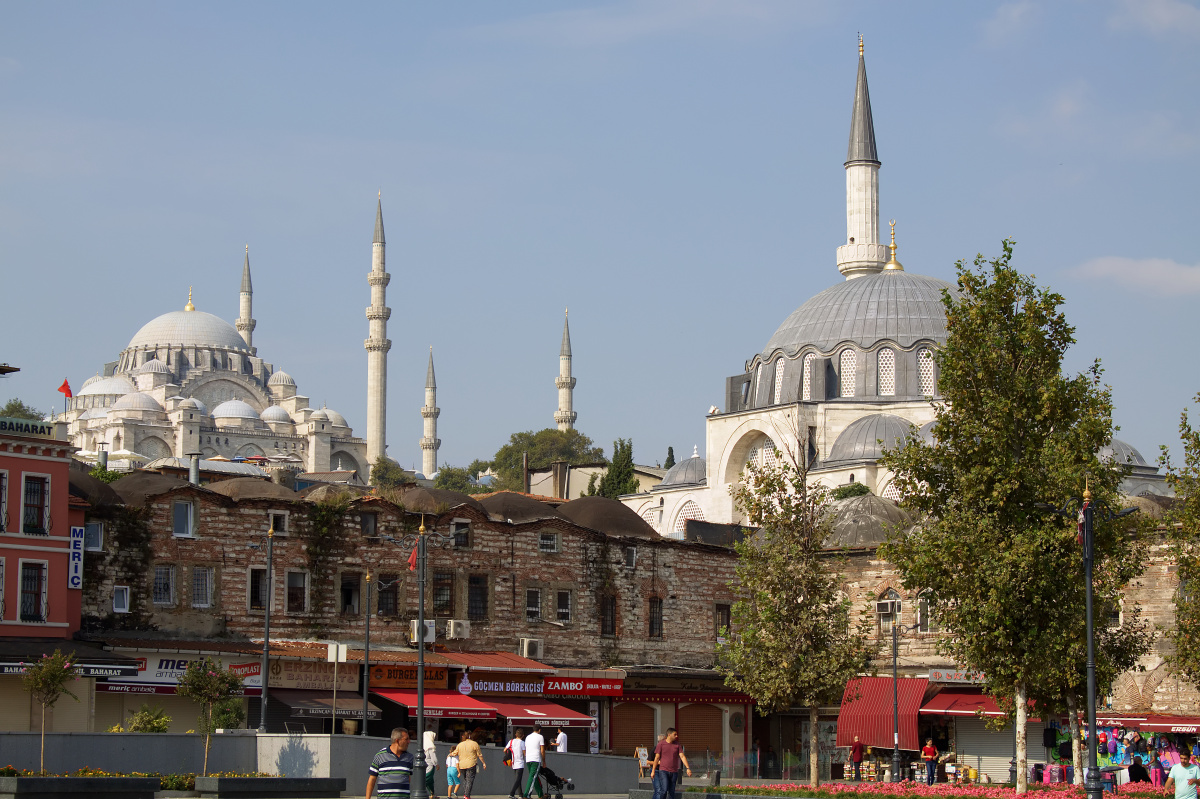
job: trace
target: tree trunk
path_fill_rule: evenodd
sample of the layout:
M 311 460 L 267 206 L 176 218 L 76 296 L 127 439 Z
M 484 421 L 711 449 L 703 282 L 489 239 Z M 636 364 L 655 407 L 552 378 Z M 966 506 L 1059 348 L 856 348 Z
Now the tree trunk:
M 203 769 L 203 776 L 207 777 L 207 764 L 208 760 L 211 734 L 212 724 L 212 707 L 210 703 L 208 710 L 208 715 L 205 732 L 205 743 Z
M 1014 697 L 1015 705 L 1016 773 L 1016 784 L 1015 793 L 1020 794 L 1026 792 L 1028 788 L 1026 768 L 1027 758 L 1027 738 L 1026 733 L 1028 709 L 1026 687 L 1024 683 L 1019 683 L 1016 688 Z
M 39 771 L 43 774 L 45 773 L 44 762 L 44 747 L 45 725 L 45 718 L 46 704 L 41 704 L 41 725 L 40 748 Z
M 1078 703 L 1074 694 L 1068 693 L 1066 701 L 1072 753 L 1073 781 L 1074 785 L 1084 785 L 1081 729 L 1078 712 Z
M 809 705 L 809 767 L 810 773 L 809 786 L 815 788 L 820 785 L 819 771 L 818 728 L 818 705 L 814 702 Z

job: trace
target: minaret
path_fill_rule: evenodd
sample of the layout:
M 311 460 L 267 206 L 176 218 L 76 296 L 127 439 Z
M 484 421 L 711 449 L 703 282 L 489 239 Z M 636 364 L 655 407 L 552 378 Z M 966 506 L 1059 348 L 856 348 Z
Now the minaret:
M 553 415 L 559 431 L 564 431 L 572 429 L 577 418 L 577 414 L 573 409 L 573 390 L 576 384 L 576 379 L 572 377 L 572 357 L 567 316 L 565 312 L 563 335 L 560 351 L 560 373 L 555 382 L 558 392 L 558 411 Z
M 440 409 L 436 405 L 436 384 L 432 351 L 430 346 L 430 351 L 425 391 L 425 404 L 421 410 L 423 421 L 423 436 L 420 442 L 422 453 L 422 473 L 429 479 L 437 470 L 437 453 L 440 446 L 440 441 L 437 437 L 437 419 L 440 414 Z
M 858 71 L 852 116 L 848 153 L 846 163 L 847 243 L 837 248 L 837 262 L 839 271 L 849 279 L 877 273 L 882 270 L 887 259 L 887 247 L 879 242 L 878 172 L 881 165 L 877 154 L 865 66 L 862 38 L 860 34 Z
M 247 243 L 240 293 L 240 312 L 236 324 L 236 328 L 249 349 L 253 352 L 252 337 L 257 322 L 252 318 L 252 285 Z
M 368 381 L 367 414 L 367 458 L 372 469 L 378 457 L 386 455 L 386 404 L 387 382 L 387 355 L 392 343 L 387 337 L 386 325 L 391 312 L 386 305 L 386 288 L 391 279 L 385 268 L 385 239 L 380 196 L 378 201 L 372 252 L 372 267 L 368 280 L 371 290 L 371 306 L 365 310 L 369 323 L 369 335 L 364 345 L 368 353 L 367 377 Z

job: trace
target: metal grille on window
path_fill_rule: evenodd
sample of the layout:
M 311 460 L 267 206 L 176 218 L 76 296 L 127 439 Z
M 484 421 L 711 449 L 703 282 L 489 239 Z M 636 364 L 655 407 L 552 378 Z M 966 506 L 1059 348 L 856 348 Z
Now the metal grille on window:
M 614 596 L 610 595 L 602 596 L 600 603 L 601 607 L 601 635 L 612 636 L 616 634 L 616 600 Z
M 251 569 L 250 574 L 250 581 L 249 604 L 251 610 L 264 610 L 266 606 L 267 586 L 266 569 Z
M 527 620 L 541 620 L 541 593 L 540 589 L 527 589 L 526 612 Z
M 759 397 L 762 390 L 762 383 L 764 371 L 764 364 L 760 362 L 756 371 L 755 392 L 755 403 L 757 406 L 757 398 Z
M 210 607 L 212 594 L 213 571 L 211 567 L 194 566 L 192 570 L 192 606 L 197 607 Z
M 47 481 L 44 477 L 25 476 L 23 532 L 27 534 L 45 535 L 49 532 L 46 518 L 47 492 Z
M 693 501 L 690 500 L 684 504 L 676 518 L 676 522 L 674 528 L 675 537 L 682 538 L 686 529 L 686 521 L 691 520 L 705 521 L 705 517 L 701 508 Z
M 21 596 L 20 617 L 21 621 L 41 622 L 45 621 L 45 565 L 25 563 L 21 568 Z
M 571 620 L 571 591 L 561 590 L 557 592 L 557 621 L 568 624 Z
M 839 384 L 841 397 L 855 397 L 856 388 L 857 352 L 851 348 L 842 349 L 839 361 Z
M 657 507 L 649 507 L 641 513 L 641 518 L 657 532 L 658 530 L 658 517 L 659 511 Z
M 654 638 L 663 638 L 663 604 L 661 598 L 651 598 L 649 601 L 649 637 Z
M 439 616 L 452 617 L 454 608 L 453 598 L 454 594 L 454 579 L 455 575 L 453 571 L 436 571 L 433 575 L 433 607 L 434 615 Z
M 721 634 L 722 630 L 727 631 L 731 626 L 731 606 L 727 604 L 719 604 L 715 606 L 714 622 L 715 620 L 716 636 L 718 641 L 724 642 L 725 638 Z
M 487 588 L 488 580 L 487 575 L 470 575 L 468 579 L 468 619 L 482 621 L 488 619 L 488 592 Z
M 888 484 L 881 497 L 895 502 L 899 502 L 901 498 L 900 491 L 894 480 Z
M 889 348 L 884 348 L 878 352 L 878 393 L 882 396 L 895 396 L 895 352 Z
M 777 448 L 773 441 L 767 440 L 762 447 L 762 465 L 766 468 L 773 468 L 777 466 L 779 461 Z
M 893 589 L 888 589 L 879 596 L 879 602 L 877 605 L 878 625 L 880 634 L 891 634 L 893 623 L 898 623 L 901 608 L 900 595 Z
M 814 353 L 808 353 L 803 357 L 802 376 L 802 400 L 808 401 L 812 399 L 812 374 L 815 358 Z
M 783 385 L 783 381 L 785 370 L 785 358 L 781 357 L 776 361 L 774 380 L 774 389 L 773 404 L 777 404 L 781 403 Z
M 542 533 L 539 537 L 539 551 L 547 553 L 552 553 L 557 552 L 557 534 L 551 533 Z
M 466 548 L 470 546 L 469 537 L 469 523 L 452 522 L 451 527 L 451 533 L 453 537 L 453 546 L 456 548 Z
M 174 575 L 174 566 L 166 566 L 160 565 L 154 567 L 154 577 L 152 599 L 154 604 L 169 605 L 173 603 Z
M 919 381 L 919 390 L 922 396 L 933 397 L 936 393 L 935 366 L 932 356 L 932 352 L 928 349 L 921 349 L 917 353 Z
M 398 576 L 394 574 L 385 574 L 380 576 L 378 585 L 386 587 L 377 588 L 377 614 L 381 616 L 395 616 L 398 612 Z M 435 604 L 436 602 L 436 587 L 435 589 Z

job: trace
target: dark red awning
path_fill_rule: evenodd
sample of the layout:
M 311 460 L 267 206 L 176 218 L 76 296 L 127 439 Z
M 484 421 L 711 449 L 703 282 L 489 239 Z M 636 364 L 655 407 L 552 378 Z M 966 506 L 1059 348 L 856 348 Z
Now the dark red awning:
M 435 718 L 443 717 L 448 718 L 488 719 L 496 717 L 496 710 L 491 706 L 456 691 L 442 690 L 425 690 L 424 695 L 424 713 L 426 717 Z M 376 688 L 370 692 L 380 697 L 405 706 L 415 715 L 418 703 L 416 689 L 388 689 Z
M 1200 732 L 1200 718 L 1189 716 L 1178 716 L 1148 715 L 1144 721 L 1132 722 L 1127 726 L 1136 726 L 1142 731 L 1185 733 L 1194 734 Z
M 539 722 L 543 727 L 552 728 L 563 726 L 585 726 L 590 727 L 593 722 L 592 717 L 540 698 L 489 698 L 485 701 L 501 715 L 513 723 L 526 723 Z
M 857 734 L 864 745 L 892 749 L 894 742 L 893 679 L 878 677 L 856 677 L 847 683 L 838 719 L 836 746 L 849 747 Z M 902 678 L 894 682 L 898 697 L 899 725 L 898 732 L 900 749 L 918 751 L 920 747 L 917 725 L 917 718 L 929 681 L 924 678 Z
M 977 715 L 977 711 L 982 711 L 982 715 L 989 716 L 1002 716 L 1007 715 L 999 707 L 990 696 L 985 695 L 978 691 L 965 691 L 943 690 L 931 699 L 919 709 L 920 714 Z

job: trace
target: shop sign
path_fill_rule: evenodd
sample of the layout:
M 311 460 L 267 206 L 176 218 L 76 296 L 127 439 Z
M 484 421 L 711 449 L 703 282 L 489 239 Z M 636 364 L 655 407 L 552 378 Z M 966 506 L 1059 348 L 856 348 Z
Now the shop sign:
M 594 754 L 599 754 L 599 720 L 600 706 L 598 702 L 589 702 L 589 714 L 592 720 L 589 731 L 589 753 Z
M 635 678 L 629 677 L 624 682 L 624 690 L 649 690 L 658 691 L 665 690 L 681 692 L 707 692 L 716 691 L 720 692 L 729 690 L 721 680 L 711 680 L 713 681 L 689 679 L 657 678 Z
M 45 438 L 56 438 L 54 423 L 6 417 L 0 417 L 0 433 L 5 433 Z
M 526 674 L 511 674 L 496 672 L 489 672 L 482 675 L 471 675 L 464 673 L 462 682 L 459 686 L 459 693 L 489 695 L 513 694 L 522 695 L 541 695 L 543 690 L 543 677 Z M 464 691 L 462 683 L 466 683 L 469 689 Z
M 620 696 L 623 692 L 623 679 L 605 678 L 546 677 L 543 684 L 543 691 L 544 695 L 567 696 Z
M 981 684 L 984 679 L 983 673 L 975 671 L 971 671 L 960 669 L 951 670 L 935 669 L 930 668 L 928 678 L 930 682 L 945 683 L 976 684 Z
M 131 665 L 100 665 L 78 664 L 75 672 L 82 677 L 98 678 L 127 677 L 137 675 L 137 669 Z M 26 666 L 16 663 L 0 664 L 0 674 L 9 675 L 19 675 L 24 673 Z
M 330 662 L 271 660 L 269 667 L 269 687 L 308 690 L 335 691 L 335 664 Z M 359 686 L 359 676 L 357 667 L 336 670 L 336 691 L 357 691 Z
M 416 664 L 406 665 L 393 665 L 372 665 L 369 674 L 371 687 L 417 689 L 417 680 L 418 670 Z M 424 666 L 424 688 L 446 689 L 448 685 L 448 669 L 444 666 Z
M 70 539 L 67 588 L 81 590 L 83 579 L 83 559 L 85 535 L 85 528 L 81 526 L 72 526 L 70 530 Z
M 108 681 L 97 683 L 96 690 L 103 693 L 159 694 L 175 694 L 179 679 L 185 672 L 190 663 L 204 661 L 202 656 L 185 657 L 175 653 L 159 653 L 137 657 L 137 669 L 135 673 L 131 668 L 126 668 L 124 673 L 103 675 L 112 678 Z M 217 656 L 216 661 L 242 677 L 243 685 L 239 695 L 258 696 L 261 692 L 261 665 L 258 661 L 248 662 L 229 662 Z

